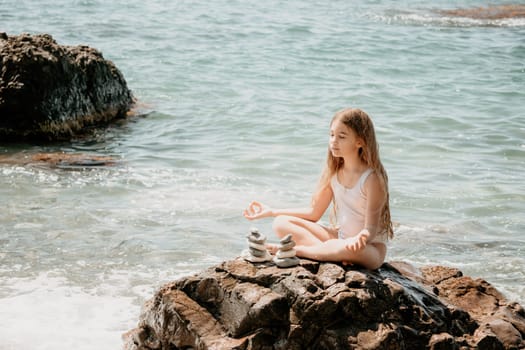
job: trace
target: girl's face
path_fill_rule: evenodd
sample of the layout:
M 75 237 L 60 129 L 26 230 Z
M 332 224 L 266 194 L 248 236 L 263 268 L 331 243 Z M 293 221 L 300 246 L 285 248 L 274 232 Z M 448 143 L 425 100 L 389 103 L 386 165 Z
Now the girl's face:
M 330 136 L 329 147 L 331 152 L 334 157 L 340 157 L 345 158 L 350 156 L 354 156 L 358 154 L 358 149 L 363 146 L 362 140 L 358 137 L 354 131 L 343 123 L 338 120 L 334 120 L 331 126 L 330 131 Z

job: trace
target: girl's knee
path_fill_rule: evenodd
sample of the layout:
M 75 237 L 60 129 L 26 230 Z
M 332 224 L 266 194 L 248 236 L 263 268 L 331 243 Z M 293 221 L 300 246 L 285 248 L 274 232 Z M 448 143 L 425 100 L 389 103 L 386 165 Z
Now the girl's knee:
M 381 267 L 384 261 L 386 254 L 386 249 L 382 249 L 373 244 L 368 246 L 362 251 L 361 255 L 358 260 L 358 263 L 364 267 L 371 270 L 375 270 Z
M 283 215 L 275 217 L 275 218 L 272 225 L 273 230 L 279 235 L 284 235 L 289 229 L 290 224 L 293 217 L 284 215 Z

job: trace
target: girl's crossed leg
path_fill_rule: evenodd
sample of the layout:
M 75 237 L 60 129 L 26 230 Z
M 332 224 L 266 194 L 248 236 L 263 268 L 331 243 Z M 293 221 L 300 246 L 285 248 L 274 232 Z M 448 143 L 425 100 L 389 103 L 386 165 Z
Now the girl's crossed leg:
M 337 237 L 335 230 L 331 230 L 315 222 L 299 218 L 298 217 L 282 215 L 276 217 L 273 223 L 273 229 L 279 238 L 281 238 L 289 234 L 292 234 L 294 241 L 299 245 L 304 245 L 308 246 L 318 244 L 329 239 L 332 239 Z
M 291 216 L 278 216 L 274 221 L 273 228 L 278 237 L 282 238 L 288 234 L 292 234 L 294 241 L 298 244 L 295 248 L 298 256 L 319 261 L 329 261 L 357 264 L 369 269 L 374 269 L 379 268 L 382 264 L 386 255 L 386 246 L 381 243 L 367 243 L 369 236 L 362 233 L 357 236 L 346 239 L 338 239 L 336 231 L 323 226 L 317 223 Z M 275 245 L 269 245 L 268 248 L 273 255 L 279 248 Z M 358 246 L 364 247 L 361 249 L 357 249 Z

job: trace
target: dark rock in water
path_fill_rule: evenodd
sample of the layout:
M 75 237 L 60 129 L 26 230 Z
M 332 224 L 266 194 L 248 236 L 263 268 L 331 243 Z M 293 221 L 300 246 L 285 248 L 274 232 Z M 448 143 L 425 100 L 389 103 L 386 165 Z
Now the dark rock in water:
M 494 20 L 512 18 L 525 18 L 525 5 L 521 4 L 522 5 L 496 5 L 484 7 L 468 8 L 461 9 L 445 10 L 439 11 L 441 14 L 449 16 L 464 17 L 475 19 Z
M 93 155 L 78 153 L 52 152 L 44 153 L 35 153 L 19 152 L 19 153 L 8 155 L 0 155 L 0 164 L 29 165 L 45 165 L 52 168 L 75 169 L 81 169 L 114 165 L 118 162 L 115 158 L 108 156 Z
M 124 335 L 125 349 L 331 349 L 519 349 L 525 348 L 525 312 L 519 304 L 509 302 L 487 282 L 464 276 L 458 269 L 436 266 L 417 269 L 406 263 L 396 262 L 384 264 L 377 272 L 329 263 L 320 263 L 302 259 L 299 266 L 283 269 L 269 263 L 253 264 L 241 259 L 226 262 L 195 275 L 166 284 L 144 305 L 138 327 Z
M 17 140 L 33 140 L 37 139 L 50 140 L 68 139 L 91 126 L 103 125 L 116 118 L 124 117 L 133 104 L 133 97 L 122 74 L 111 61 L 105 60 L 100 52 L 87 46 L 60 46 L 48 34 L 36 35 L 22 34 L 18 36 L 8 36 L 4 33 L 0 33 L 0 141 Z

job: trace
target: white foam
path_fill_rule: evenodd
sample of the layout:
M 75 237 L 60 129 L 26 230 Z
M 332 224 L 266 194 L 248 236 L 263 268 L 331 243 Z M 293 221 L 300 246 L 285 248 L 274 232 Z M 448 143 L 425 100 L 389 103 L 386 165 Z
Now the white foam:
M 122 348 L 121 334 L 136 326 L 141 306 L 133 302 L 137 298 L 115 295 L 115 287 L 109 293 L 105 290 L 101 291 L 85 290 L 80 287 L 70 285 L 63 277 L 54 277 L 51 272 L 41 274 L 35 279 L 20 279 L 13 285 L 13 280 L 9 281 L 16 290 L 10 296 L 0 299 L 0 349 L 32 349 L 36 350 L 51 349 L 117 349 Z

